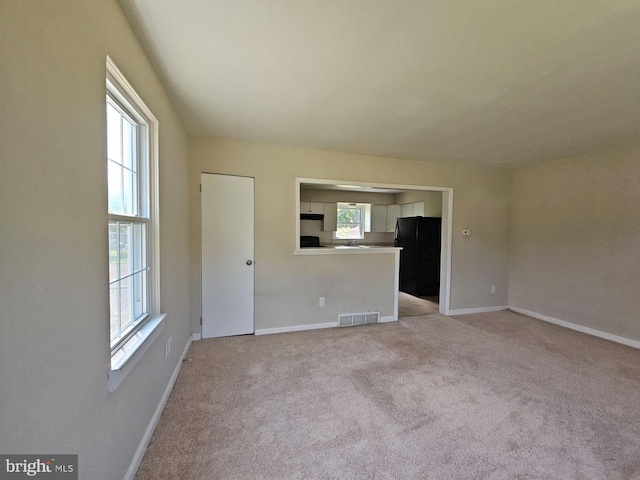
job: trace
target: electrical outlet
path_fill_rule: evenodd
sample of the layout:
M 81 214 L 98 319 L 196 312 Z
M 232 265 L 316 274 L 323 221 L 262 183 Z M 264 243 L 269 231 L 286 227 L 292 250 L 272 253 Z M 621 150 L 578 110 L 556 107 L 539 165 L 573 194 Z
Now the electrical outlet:
M 496 286 L 491 286 L 491 293 L 494 294 L 496 293 Z
M 320 307 L 324 307 L 325 305 L 325 297 L 320 297 L 319 300 L 319 305 Z

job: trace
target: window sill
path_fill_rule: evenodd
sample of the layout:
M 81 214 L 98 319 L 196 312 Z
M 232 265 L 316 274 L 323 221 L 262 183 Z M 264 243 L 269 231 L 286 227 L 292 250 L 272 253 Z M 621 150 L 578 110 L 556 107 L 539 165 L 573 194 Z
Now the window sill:
M 111 358 L 111 367 L 108 373 L 108 384 L 109 392 L 114 392 L 130 372 L 161 332 L 164 328 L 164 321 L 167 314 L 161 314 L 150 317 L 134 336 L 123 345 Z

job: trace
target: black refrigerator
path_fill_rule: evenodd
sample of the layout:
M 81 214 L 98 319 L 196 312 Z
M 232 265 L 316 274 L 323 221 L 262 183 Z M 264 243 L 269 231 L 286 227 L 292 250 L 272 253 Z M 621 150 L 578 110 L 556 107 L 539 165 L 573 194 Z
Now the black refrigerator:
M 441 230 L 441 218 L 431 217 L 403 217 L 397 219 L 395 232 L 394 245 L 403 248 L 400 252 L 400 269 L 399 276 L 400 290 L 415 296 L 435 296 L 439 294 L 440 278 Z

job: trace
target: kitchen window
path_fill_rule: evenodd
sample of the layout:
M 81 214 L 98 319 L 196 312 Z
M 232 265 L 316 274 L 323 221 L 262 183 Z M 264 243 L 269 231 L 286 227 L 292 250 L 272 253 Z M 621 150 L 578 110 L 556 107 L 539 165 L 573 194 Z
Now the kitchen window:
M 124 370 L 130 369 L 162 329 L 164 316 L 160 314 L 159 285 L 158 203 L 157 199 L 158 123 L 156 119 L 111 60 L 107 57 L 106 103 L 108 238 L 110 329 L 109 341 L 111 350 L 110 390 L 113 391 L 122 380 Z
M 354 240 L 363 239 L 365 230 L 365 204 L 347 203 L 338 203 L 337 210 L 337 224 L 336 239 Z

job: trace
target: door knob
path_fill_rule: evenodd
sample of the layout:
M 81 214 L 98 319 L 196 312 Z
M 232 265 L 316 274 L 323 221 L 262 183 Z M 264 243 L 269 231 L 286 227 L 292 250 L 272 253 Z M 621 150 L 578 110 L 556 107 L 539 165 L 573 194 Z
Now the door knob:
M 247 260 L 246 263 L 246 265 L 250 266 L 253 263 L 252 260 Z

